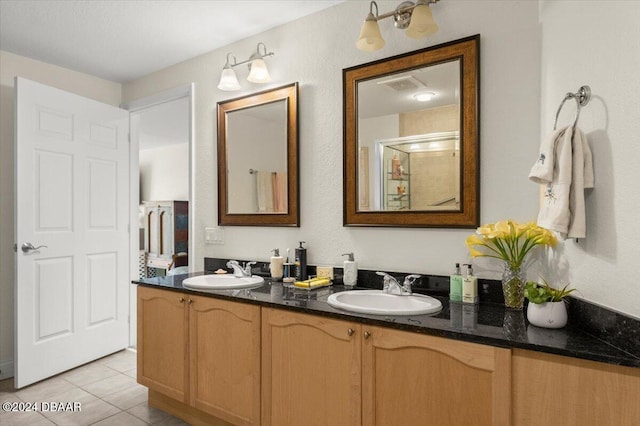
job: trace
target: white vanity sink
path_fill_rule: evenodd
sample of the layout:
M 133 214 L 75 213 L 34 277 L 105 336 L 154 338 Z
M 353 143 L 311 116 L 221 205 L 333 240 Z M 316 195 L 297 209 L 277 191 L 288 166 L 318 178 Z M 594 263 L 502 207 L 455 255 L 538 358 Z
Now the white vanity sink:
M 264 278 L 254 275 L 250 277 L 236 277 L 233 275 L 203 275 L 185 279 L 182 284 L 186 288 L 200 290 L 224 290 L 248 288 L 257 286 L 264 283 Z
M 418 294 L 404 295 L 399 295 L 387 294 L 380 290 L 355 290 L 336 293 L 329 296 L 328 301 L 329 305 L 339 309 L 353 312 L 378 315 L 417 315 L 434 313 L 438 312 L 442 309 L 442 305 L 440 301 L 432 297 Z

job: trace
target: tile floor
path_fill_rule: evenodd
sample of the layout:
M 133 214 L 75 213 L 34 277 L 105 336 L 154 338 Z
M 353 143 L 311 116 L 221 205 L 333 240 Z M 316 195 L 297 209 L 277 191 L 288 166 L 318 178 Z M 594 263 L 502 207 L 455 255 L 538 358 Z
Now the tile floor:
M 7 426 L 73 425 L 78 426 L 92 425 L 101 426 L 187 425 L 183 421 L 164 412 L 147 405 L 147 388 L 136 383 L 136 352 L 129 350 L 124 350 L 30 386 L 17 390 L 13 388 L 13 379 L 0 381 L 0 403 L 11 402 L 49 402 L 80 403 L 81 411 L 57 412 L 53 411 L 27 412 L 10 412 L 0 411 L 0 425 Z

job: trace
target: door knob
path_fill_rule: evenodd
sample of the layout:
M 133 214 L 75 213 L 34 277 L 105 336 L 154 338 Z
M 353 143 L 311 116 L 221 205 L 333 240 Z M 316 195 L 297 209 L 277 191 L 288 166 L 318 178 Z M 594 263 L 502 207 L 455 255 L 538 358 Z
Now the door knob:
M 28 242 L 22 244 L 21 249 L 25 254 L 31 252 L 29 251 L 37 250 L 41 248 L 48 248 L 48 246 L 44 245 L 39 245 L 41 246 L 34 247 L 32 243 Z

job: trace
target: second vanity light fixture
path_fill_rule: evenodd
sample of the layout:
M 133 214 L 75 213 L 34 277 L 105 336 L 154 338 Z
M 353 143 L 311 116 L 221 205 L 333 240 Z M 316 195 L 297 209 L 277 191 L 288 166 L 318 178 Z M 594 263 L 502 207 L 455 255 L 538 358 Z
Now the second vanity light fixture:
M 271 81 L 267 66 L 264 60 L 265 57 L 273 56 L 274 52 L 268 52 L 264 43 L 260 42 L 257 46 L 256 52 L 251 55 L 249 59 L 237 63 L 236 57 L 232 53 L 228 53 L 225 65 L 222 72 L 218 86 L 218 90 L 231 91 L 240 90 L 240 85 L 233 67 L 248 63 L 248 66 L 250 71 L 247 80 L 254 83 L 266 83 Z
M 405 34 L 410 37 L 418 39 L 430 35 L 435 34 L 438 30 L 438 26 L 435 22 L 429 5 L 437 2 L 440 0 L 417 0 L 415 3 L 411 1 L 403 1 L 394 11 L 382 14 L 378 14 L 378 7 L 376 1 L 371 1 L 370 6 L 370 11 L 363 25 L 358 39 L 356 43 L 357 48 L 364 51 L 374 51 L 382 48 L 385 44 L 378 25 L 378 21 L 390 17 L 394 17 L 394 24 L 397 29 L 406 29 Z

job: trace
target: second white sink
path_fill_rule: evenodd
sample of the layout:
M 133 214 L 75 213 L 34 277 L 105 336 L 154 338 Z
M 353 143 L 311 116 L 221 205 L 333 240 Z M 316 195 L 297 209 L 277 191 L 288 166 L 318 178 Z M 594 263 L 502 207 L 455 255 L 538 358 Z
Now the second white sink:
M 328 301 L 329 305 L 339 309 L 353 312 L 378 315 L 417 315 L 434 313 L 438 312 L 442 309 L 442 305 L 440 301 L 432 297 L 418 294 L 404 295 L 394 295 L 385 293 L 380 290 L 355 290 L 336 293 L 329 296 Z
M 202 275 L 185 279 L 182 284 L 187 288 L 201 290 L 222 290 L 237 289 L 255 287 L 264 283 L 264 279 L 258 276 L 244 277 L 236 277 L 233 275 Z

